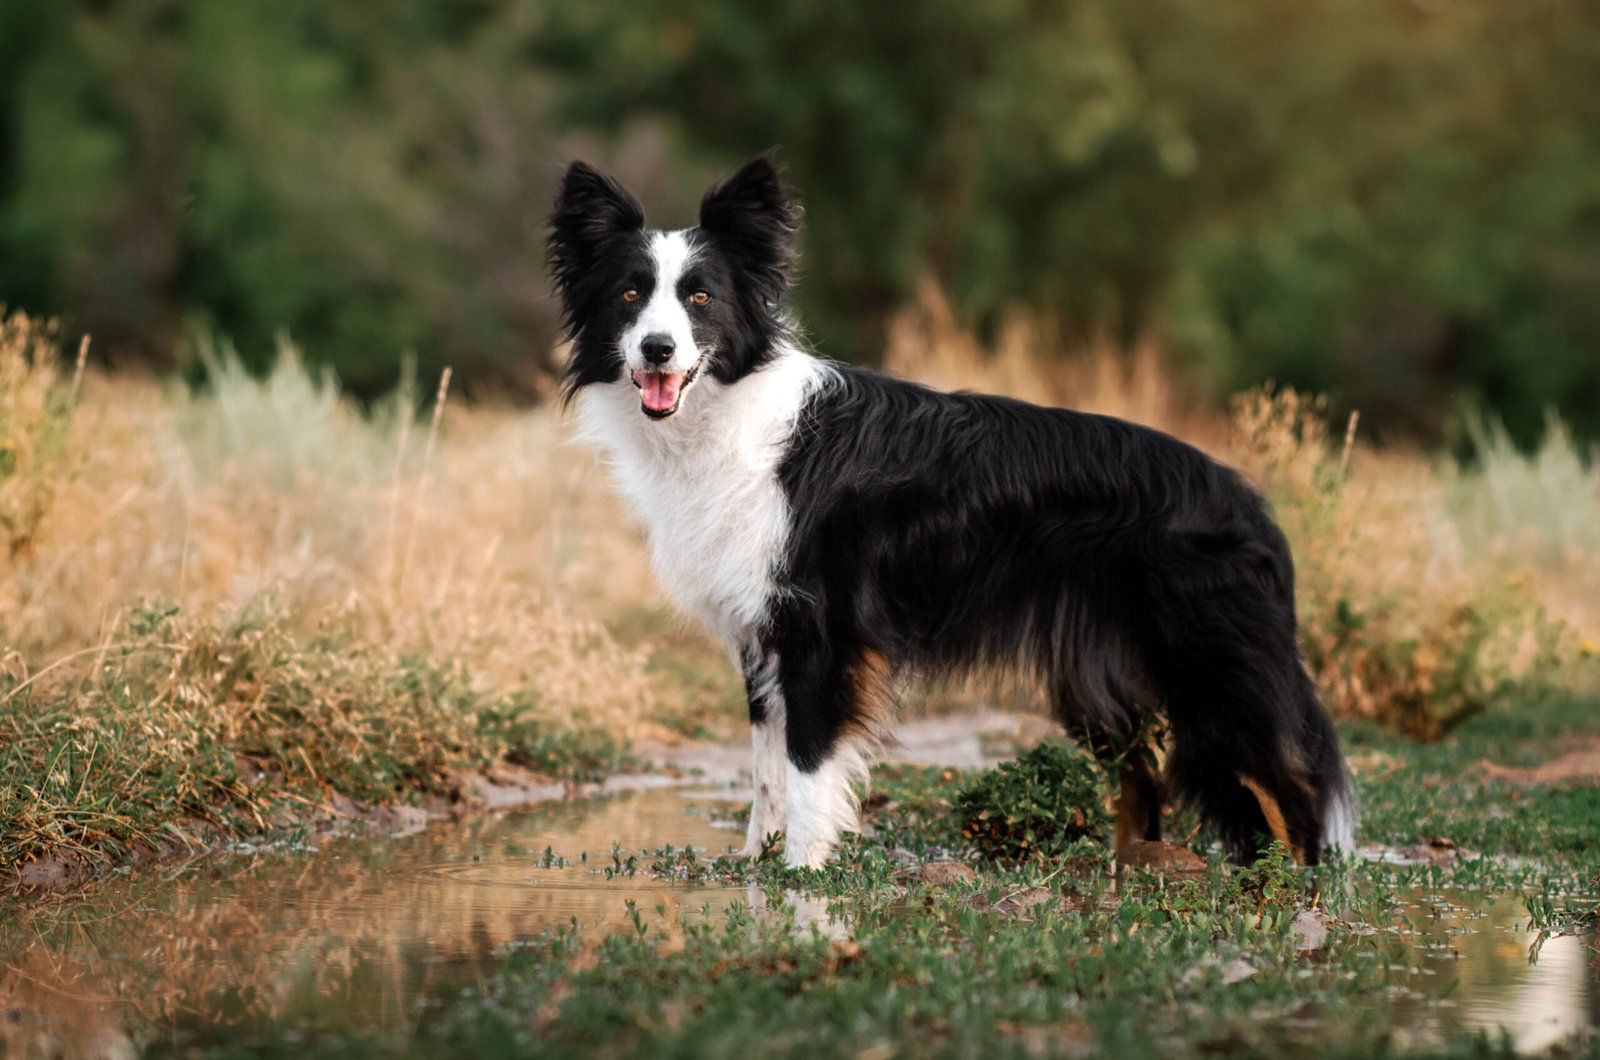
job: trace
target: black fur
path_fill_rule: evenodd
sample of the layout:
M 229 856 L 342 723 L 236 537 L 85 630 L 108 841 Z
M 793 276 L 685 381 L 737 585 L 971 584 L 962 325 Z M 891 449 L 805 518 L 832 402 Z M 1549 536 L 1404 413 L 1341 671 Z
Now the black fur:
M 566 173 L 550 220 L 551 230 L 547 245 L 550 268 L 562 301 L 564 330 L 575 345 L 563 379 L 563 394 L 568 400 L 587 384 L 613 381 L 621 375 L 622 362 L 606 347 L 632 309 L 620 300 L 619 280 L 648 271 L 643 209 L 636 199 L 617 182 L 580 161 L 572 163 Z
M 957 673 L 972 666 L 1021 668 L 1047 688 L 1059 720 L 1104 757 L 1125 753 L 1149 711 L 1164 710 L 1173 737 L 1168 777 L 1242 854 L 1268 832 L 1260 806 L 1238 779 L 1251 777 L 1278 800 L 1295 844 L 1310 864 L 1321 854 L 1325 814 L 1346 783 L 1335 735 L 1297 654 L 1291 553 L 1259 496 L 1234 472 L 1168 435 L 1114 419 L 980 395 L 941 393 L 860 369 L 844 369 L 842 384 L 816 397 L 780 472 L 795 518 L 787 567 L 788 590 L 765 639 L 780 660 L 786 701 L 808 706 L 789 715 L 790 754 L 802 768 L 820 761 L 840 731 L 859 720 L 849 671 L 865 651 L 926 672 Z

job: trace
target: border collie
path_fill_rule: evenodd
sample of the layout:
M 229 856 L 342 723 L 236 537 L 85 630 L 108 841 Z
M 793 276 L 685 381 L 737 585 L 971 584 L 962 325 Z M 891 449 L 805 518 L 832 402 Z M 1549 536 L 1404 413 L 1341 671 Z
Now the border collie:
M 899 675 L 1004 668 L 1043 685 L 1059 721 L 1120 775 L 1115 848 L 1159 838 L 1163 785 L 1198 808 L 1233 853 L 1246 857 L 1274 837 L 1311 865 L 1330 847 L 1352 847 L 1353 810 L 1337 739 L 1298 654 L 1291 553 L 1260 496 L 1235 472 L 1166 434 L 1115 419 L 972 393 L 943 393 L 868 370 L 829 363 L 803 351 L 784 307 L 799 218 L 772 164 L 758 157 L 703 197 L 697 228 L 651 230 L 636 199 L 615 181 L 580 161 L 567 169 L 551 219 L 548 253 L 571 344 L 563 396 L 578 405 L 580 435 L 602 450 L 618 487 L 646 527 L 655 572 L 678 606 L 705 624 L 741 669 L 749 696 L 755 792 L 745 854 L 782 831 L 789 864 L 818 867 L 858 821 L 854 790 L 887 719 Z M 1138 746 L 1154 710 L 1164 712 L 1171 743 L 1163 778 Z

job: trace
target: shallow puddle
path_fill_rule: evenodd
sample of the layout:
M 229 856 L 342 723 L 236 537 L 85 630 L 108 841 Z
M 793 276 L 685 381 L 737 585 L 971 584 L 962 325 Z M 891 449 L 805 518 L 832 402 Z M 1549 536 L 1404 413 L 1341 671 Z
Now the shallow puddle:
M 641 874 L 608 878 L 615 848 L 621 861 L 667 844 L 718 853 L 742 836 L 711 821 L 720 796 L 659 790 L 577 805 L 564 805 L 438 826 L 408 838 L 328 840 L 317 851 L 241 857 L 224 855 L 97 885 L 89 900 L 31 909 L 0 928 L 0 1055 L 121 1056 L 163 1039 L 195 1044 L 226 1042 L 263 1023 L 313 1017 L 322 1023 L 404 1038 L 436 1001 L 475 983 L 495 968 L 515 942 L 574 921 L 588 933 L 630 929 L 627 901 L 648 919 L 717 916 L 733 901 L 759 904 L 759 891 L 664 883 Z M 1389 962 L 1379 975 L 1401 1044 L 1428 1045 L 1465 1028 L 1504 1029 L 1523 1051 L 1538 1050 L 1600 1020 L 1596 941 L 1578 937 L 1549 938 L 1532 964 L 1527 912 L 1515 898 L 1417 892 L 1408 895 L 1389 924 L 1373 926 L 1402 946 L 1373 946 L 1374 959 Z
M 669 790 L 442 825 L 406 838 L 330 840 L 309 854 L 206 858 L 197 865 L 142 873 L 136 879 L 104 883 L 84 902 L 34 912 L 0 930 L 0 1055 L 125 1055 L 133 1043 L 179 1033 L 185 1042 L 218 1040 L 265 1021 L 315 1015 L 327 1023 L 402 1035 L 421 1015 L 422 1003 L 473 983 L 502 960 L 504 945 L 574 921 L 594 933 L 628 927 L 627 900 L 653 921 L 664 904 L 668 916 L 698 917 L 707 903 L 716 916 L 733 900 L 750 901 L 746 889 L 666 884 L 644 875 L 607 879 L 616 843 L 622 859 L 668 844 L 720 853 L 743 836 L 710 820 L 715 801 Z M 567 863 L 552 863 L 547 848 Z
M 1405 904 L 1403 912 L 1416 928 L 1410 939 L 1410 964 L 1390 969 L 1399 988 L 1396 1024 L 1413 1045 L 1439 1044 L 1464 1029 L 1506 1034 L 1519 1053 L 1540 1053 L 1585 1028 L 1600 1025 L 1600 955 L 1595 938 L 1576 935 L 1555 936 L 1538 943 L 1536 960 L 1531 960 L 1538 934 L 1530 929 L 1528 912 L 1519 899 L 1478 894 L 1419 894 Z

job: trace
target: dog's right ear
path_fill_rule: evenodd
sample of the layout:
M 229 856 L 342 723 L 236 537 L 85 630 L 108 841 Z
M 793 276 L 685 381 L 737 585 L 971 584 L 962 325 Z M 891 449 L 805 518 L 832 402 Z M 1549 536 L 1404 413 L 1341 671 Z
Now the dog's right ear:
M 725 182 L 708 190 L 701 203 L 700 229 L 740 257 L 743 271 L 765 303 L 776 304 L 782 300 L 795 259 L 795 247 L 800 221 L 800 209 L 791 199 L 769 157 L 759 156 L 751 160 Z
M 567 309 L 569 323 L 575 308 L 574 299 L 584 280 L 616 239 L 641 230 L 644 224 L 644 212 L 638 201 L 615 180 L 582 161 L 573 161 L 566 171 L 551 215 L 547 250 L 550 267 Z

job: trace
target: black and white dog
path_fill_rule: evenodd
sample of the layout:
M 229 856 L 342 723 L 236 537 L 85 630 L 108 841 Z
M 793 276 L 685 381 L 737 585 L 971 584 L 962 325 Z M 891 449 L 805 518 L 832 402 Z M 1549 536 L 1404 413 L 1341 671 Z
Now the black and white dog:
M 581 161 L 567 170 L 551 220 L 550 259 L 572 345 L 564 382 L 586 438 L 602 449 L 619 488 L 646 527 L 655 571 L 675 603 L 707 625 L 742 670 L 749 694 L 755 789 L 746 853 L 758 852 L 769 833 L 785 832 L 788 863 L 816 867 L 858 820 L 853 790 L 885 721 L 897 675 L 1004 667 L 1043 684 L 1059 720 L 1121 774 L 1116 845 L 1160 838 L 1161 782 L 1135 747 L 1150 711 L 1164 711 L 1171 739 L 1165 779 L 1200 810 L 1234 852 L 1249 855 L 1266 838 L 1282 838 L 1306 864 L 1352 841 L 1353 807 L 1335 734 L 1297 653 L 1292 556 L 1260 497 L 1234 472 L 1170 436 L 1114 419 L 983 395 L 942 393 L 867 370 L 828 363 L 799 349 L 784 308 L 799 218 L 772 165 L 759 158 L 704 196 L 697 228 L 650 230 L 634 196 Z

